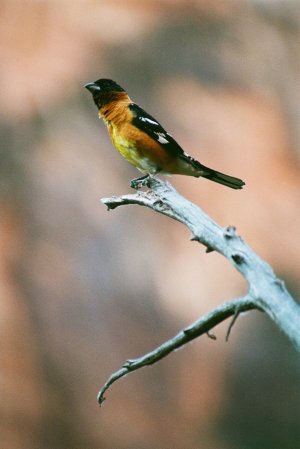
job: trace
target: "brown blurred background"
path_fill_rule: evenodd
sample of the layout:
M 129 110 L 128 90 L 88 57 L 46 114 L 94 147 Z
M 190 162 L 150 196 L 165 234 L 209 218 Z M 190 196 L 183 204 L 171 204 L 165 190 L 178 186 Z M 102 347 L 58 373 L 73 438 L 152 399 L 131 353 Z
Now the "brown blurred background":
M 298 0 L 215 0 L 73 1 L 4 0 L 0 1 L 0 121 L 1 136 L 0 153 L 0 449 L 154 449 L 273 449 L 300 448 L 300 363 L 297 353 L 266 317 L 254 312 L 238 319 L 228 344 L 224 342 L 228 322 L 216 329 L 217 342 L 204 337 L 158 364 L 133 374 L 112 387 L 103 409 L 97 408 L 96 392 L 112 371 L 117 370 L 126 359 L 142 355 L 221 302 L 245 293 L 246 283 L 219 254 L 205 254 L 203 246 L 189 242 L 189 232 L 179 224 L 139 207 L 124 207 L 108 214 L 99 201 L 100 197 L 130 192 L 129 181 L 139 174 L 114 151 L 84 83 L 103 77 L 113 78 L 128 90 L 133 99 L 158 119 L 190 154 L 209 166 L 247 181 L 244 191 L 234 191 L 202 179 L 172 177 L 174 186 L 223 225 L 236 225 L 240 234 L 281 276 L 296 299 L 300 297 L 300 205 L 299 49 L 300 27 Z

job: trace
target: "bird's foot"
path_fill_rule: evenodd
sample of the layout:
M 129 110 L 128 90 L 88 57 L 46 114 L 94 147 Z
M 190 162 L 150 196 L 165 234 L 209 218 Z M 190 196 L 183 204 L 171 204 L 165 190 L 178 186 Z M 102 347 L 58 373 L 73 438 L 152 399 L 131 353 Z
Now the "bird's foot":
M 148 183 L 151 178 L 151 176 L 147 174 L 147 175 L 131 180 L 130 185 L 130 187 L 136 190 L 140 189 L 141 187 L 145 187 L 145 186 L 149 187 L 149 185 Z

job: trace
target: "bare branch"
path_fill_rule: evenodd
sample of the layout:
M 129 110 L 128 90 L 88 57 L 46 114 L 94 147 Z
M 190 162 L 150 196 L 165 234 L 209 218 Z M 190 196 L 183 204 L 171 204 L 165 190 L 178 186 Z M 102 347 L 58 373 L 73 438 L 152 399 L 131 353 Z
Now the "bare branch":
M 228 342 L 231 331 L 240 313 L 240 312 L 237 308 L 230 323 L 228 327 L 227 333 L 226 336 L 226 342 Z
M 131 372 L 143 367 L 153 364 L 165 357 L 172 352 L 196 338 L 204 334 L 212 335 L 208 332 L 217 325 L 231 316 L 250 310 L 257 309 L 250 296 L 246 296 L 241 298 L 227 302 L 203 316 L 192 324 L 182 330 L 178 334 L 155 349 L 139 358 L 135 359 L 127 360 L 124 364 L 121 369 L 112 374 L 100 391 L 98 395 L 98 402 L 101 405 L 105 399 L 104 394 L 114 382 Z
M 141 367 L 154 363 L 184 344 L 205 333 L 212 337 L 209 331 L 216 325 L 230 316 L 234 316 L 227 333 L 227 339 L 234 324 L 240 312 L 253 309 L 265 311 L 296 347 L 300 352 L 300 306 L 296 303 L 287 290 L 283 281 L 276 277 L 271 267 L 257 255 L 242 239 L 237 233 L 235 227 L 230 226 L 224 229 L 215 222 L 197 206 L 184 198 L 168 183 L 151 177 L 148 182 L 149 191 L 139 191 L 133 194 L 124 195 L 117 197 L 105 198 L 101 200 L 109 209 L 114 209 L 122 205 L 135 204 L 147 207 L 157 212 L 161 213 L 186 225 L 192 232 L 192 240 L 202 243 L 206 248 L 207 252 L 216 251 L 223 255 L 242 275 L 248 281 L 248 294 L 243 298 L 225 303 L 200 319 L 195 323 L 182 331 L 172 339 L 163 344 L 153 351 L 137 359 L 127 361 L 122 368 L 111 376 L 99 393 L 98 398 L 100 405 L 103 401 L 105 392 L 116 380 Z

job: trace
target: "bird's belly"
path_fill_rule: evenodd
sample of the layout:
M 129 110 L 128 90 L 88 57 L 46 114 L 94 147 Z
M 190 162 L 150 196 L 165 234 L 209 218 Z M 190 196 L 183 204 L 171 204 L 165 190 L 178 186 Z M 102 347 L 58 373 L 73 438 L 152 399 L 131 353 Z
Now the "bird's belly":
M 113 132 L 111 136 L 114 145 L 118 151 L 126 160 L 132 164 L 141 171 L 148 174 L 153 174 L 157 173 L 158 168 L 156 162 L 152 161 L 147 157 L 140 151 L 135 143 L 123 138 L 119 134 L 117 135 Z

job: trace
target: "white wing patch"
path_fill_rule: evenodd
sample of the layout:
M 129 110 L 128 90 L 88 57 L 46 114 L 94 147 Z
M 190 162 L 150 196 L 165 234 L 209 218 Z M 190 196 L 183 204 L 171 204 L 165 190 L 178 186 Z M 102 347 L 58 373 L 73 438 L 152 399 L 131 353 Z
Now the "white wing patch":
M 160 144 L 165 145 L 170 143 L 170 139 L 167 137 L 173 138 L 168 133 L 164 132 L 164 131 L 160 124 L 153 119 L 141 115 L 136 118 L 142 122 L 147 123 L 152 126 L 149 126 L 149 131 L 147 127 L 146 128 L 146 132 L 149 132 L 154 138 L 153 134 L 155 134 L 156 139 Z M 157 132 L 154 127 L 158 127 L 157 130 L 158 128 Z
M 150 123 L 155 125 L 160 126 L 159 123 L 158 123 L 155 121 L 145 117 L 139 117 L 139 118 L 141 121 Z
M 166 137 L 167 137 L 165 133 L 156 132 L 155 134 L 157 134 L 158 138 L 158 142 L 162 144 L 166 144 L 169 143 L 169 142 Z

